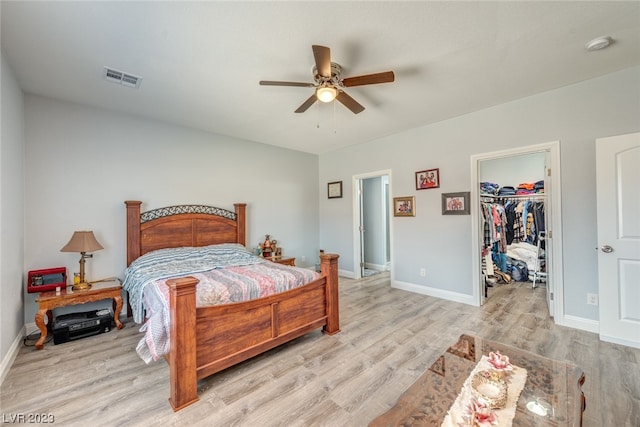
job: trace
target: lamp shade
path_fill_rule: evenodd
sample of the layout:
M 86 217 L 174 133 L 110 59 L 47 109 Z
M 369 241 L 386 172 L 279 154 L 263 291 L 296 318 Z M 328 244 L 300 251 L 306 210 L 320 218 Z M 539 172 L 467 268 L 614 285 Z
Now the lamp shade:
M 317 99 L 321 101 L 322 102 L 330 102 L 332 101 L 336 98 L 337 94 L 337 89 L 331 86 L 322 86 L 317 89 L 316 93 Z
M 75 231 L 72 237 L 68 243 L 59 251 L 64 252 L 77 252 L 81 253 L 86 252 L 91 252 L 103 249 L 103 247 L 96 239 L 92 231 Z

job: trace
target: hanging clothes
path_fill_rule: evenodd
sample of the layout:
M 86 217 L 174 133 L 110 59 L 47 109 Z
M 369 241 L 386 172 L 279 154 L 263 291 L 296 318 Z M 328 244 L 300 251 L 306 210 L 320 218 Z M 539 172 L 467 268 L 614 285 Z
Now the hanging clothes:
M 484 249 L 490 248 L 493 261 L 501 271 L 507 272 L 507 260 L 506 256 L 507 242 L 507 222 L 506 213 L 503 205 L 496 203 L 482 203 L 482 210 L 484 222 Z
M 545 232 L 544 203 L 541 201 L 536 201 L 528 200 L 524 202 L 523 214 L 523 218 L 526 218 L 525 235 L 523 240 L 534 245 L 537 245 L 540 233 Z
M 545 220 L 544 203 L 539 201 L 533 203 L 534 222 L 537 231 L 536 238 L 536 243 L 540 238 L 541 234 L 547 233 L 546 232 L 545 224 Z M 545 249 L 545 240 L 544 238 L 540 242 L 541 249 Z
M 517 202 L 513 202 L 514 206 L 514 220 L 512 224 L 512 228 L 514 233 L 512 243 L 518 243 L 524 241 L 525 237 L 525 229 L 523 219 L 524 203 L 515 201 Z
M 504 252 L 506 251 L 507 242 L 506 233 L 506 228 L 508 223 L 504 206 L 498 203 L 484 202 L 481 204 L 484 223 L 484 248 L 491 247 L 497 243 L 499 248 Z
M 533 195 L 525 200 L 523 196 L 487 196 L 481 198 L 481 209 L 483 220 L 483 254 L 491 252 L 491 257 L 497 268 L 502 271 L 511 274 L 515 268 L 520 269 L 516 272 L 523 277 L 527 277 L 526 267 L 519 263 L 515 262 L 506 255 L 508 246 L 514 244 L 522 242 L 537 246 L 540 233 L 544 233 L 545 229 L 544 220 L 544 202 Z

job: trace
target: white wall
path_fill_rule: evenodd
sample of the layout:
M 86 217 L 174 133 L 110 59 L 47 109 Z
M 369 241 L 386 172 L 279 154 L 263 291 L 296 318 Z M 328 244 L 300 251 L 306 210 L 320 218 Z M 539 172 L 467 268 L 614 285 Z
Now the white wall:
M 13 358 L 17 343 L 22 331 L 24 314 L 23 289 L 24 212 L 24 115 L 23 95 L 12 72 L 5 60 L 4 55 L 0 55 L 1 79 L 0 91 L 1 95 L 0 126 L 1 131 L 0 146 L 0 303 L 0 383 Z
M 71 273 L 78 270 L 79 254 L 59 252 L 75 230 L 92 230 L 104 248 L 87 261 L 86 273 L 89 280 L 113 276 L 122 277 L 126 261 L 124 200 L 142 200 L 144 210 L 177 204 L 208 204 L 233 210 L 233 202 L 247 202 L 247 246 L 255 246 L 268 233 L 282 245 L 284 254 L 296 257 L 298 266 L 315 265 L 318 252 L 318 158 L 314 155 L 251 142 L 36 96 L 26 95 L 25 100 L 26 144 L 26 195 L 25 270 L 63 266 Z M 24 322 L 33 322 L 36 306 L 34 294 L 26 294 Z
M 472 289 L 470 216 L 441 216 L 441 192 L 470 191 L 470 155 L 560 140 L 561 146 L 565 314 L 586 319 L 597 320 L 597 311 L 586 305 L 586 292 L 597 293 L 595 162 L 595 138 L 640 131 L 640 67 L 635 67 L 599 78 L 533 96 L 363 144 L 320 155 L 320 186 L 331 180 L 351 181 L 351 176 L 389 168 L 393 175 L 390 197 L 416 196 L 416 217 L 392 217 L 392 283 L 422 288 L 426 293 L 449 295 L 461 301 L 471 302 Z M 343 236 L 352 236 L 352 189 L 346 186 L 343 198 L 329 205 L 325 199 L 320 199 L 320 245 L 328 251 L 341 253 L 341 269 L 353 271 L 353 241 Z M 440 168 L 441 187 L 435 190 L 415 191 L 414 172 L 429 168 Z M 420 268 L 426 268 L 426 277 L 419 277 Z
M 478 174 L 481 182 L 490 182 L 495 183 L 501 186 L 511 186 L 515 188 L 521 183 L 534 183 L 540 180 L 544 180 L 545 157 L 545 153 L 534 153 L 532 154 L 520 155 L 488 160 L 484 160 L 480 162 Z
M 32 323 L 36 307 L 33 294 L 26 294 L 24 304 L 22 276 L 28 269 L 65 266 L 72 272 L 78 269 L 78 255 L 58 252 L 76 229 L 92 229 L 105 248 L 86 264 L 89 279 L 122 274 L 125 264 L 124 199 L 141 199 L 146 209 L 179 203 L 208 203 L 230 208 L 235 201 L 248 202 L 248 246 L 254 246 L 267 232 L 282 243 L 286 255 L 297 256 L 299 265 L 314 265 L 318 248 L 341 254 L 340 269 L 353 270 L 352 187 L 343 186 L 344 198 L 326 200 L 326 182 L 340 180 L 350 182 L 352 176 L 379 170 L 392 170 L 391 196 L 416 196 L 417 217 L 392 217 L 393 284 L 403 283 L 464 297 L 472 295 L 471 274 L 470 218 L 466 216 L 441 216 L 440 193 L 470 190 L 470 155 L 560 139 L 562 168 L 565 314 L 594 320 L 598 316 L 586 304 L 585 293 L 598 291 L 596 280 L 595 138 L 640 131 L 640 66 L 631 69 L 331 153 L 315 156 L 35 96 L 26 96 L 23 119 L 21 92 L 2 61 L 2 140 L 0 148 L 2 194 L 0 198 L 2 305 L 0 309 L 0 357 L 4 355 L 23 322 Z M 440 167 L 440 189 L 415 192 L 414 171 Z M 26 177 L 24 196 L 20 190 L 22 176 Z M 426 268 L 426 279 L 419 276 L 419 268 Z M 23 136 L 27 154 L 21 151 Z

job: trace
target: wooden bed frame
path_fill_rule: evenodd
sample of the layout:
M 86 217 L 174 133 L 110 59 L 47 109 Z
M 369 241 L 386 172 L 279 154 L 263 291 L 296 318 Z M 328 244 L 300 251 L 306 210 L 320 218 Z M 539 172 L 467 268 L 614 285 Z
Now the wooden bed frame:
M 197 380 L 211 375 L 321 327 L 325 333 L 332 335 L 339 332 L 338 279 L 338 254 L 322 254 L 321 259 L 321 278 L 293 290 L 247 302 L 197 308 L 195 295 L 197 279 L 190 277 L 167 280 L 170 289 L 171 345 L 167 358 L 170 368 L 170 405 L 177 411 L 197 401 Z M 125 201 L 127 216 L 127 265 L 149 251 L 171 247 L 196 246 L 225 243 L 238 243 L 245 245 L 245 203 L 234 204 L 235 212 L 213 207 L 191 205 L 163 208 L 141 213 L 141 201 Z

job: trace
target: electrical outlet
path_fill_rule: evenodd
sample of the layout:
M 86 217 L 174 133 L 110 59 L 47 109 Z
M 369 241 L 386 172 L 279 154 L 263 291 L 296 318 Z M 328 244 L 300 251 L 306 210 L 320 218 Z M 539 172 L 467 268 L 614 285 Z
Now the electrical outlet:
M 587 304 L 592 305 L 598 305 L 598 294 L 587 293 Z
M 425 277 L 426 275 L 426 270 L 425 268 L 421 268 L 420 271 L 420 275 L 421 277 Z
M 306 261 L 306 256 L 301 256 L 301 261 L 304 262 Z

